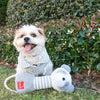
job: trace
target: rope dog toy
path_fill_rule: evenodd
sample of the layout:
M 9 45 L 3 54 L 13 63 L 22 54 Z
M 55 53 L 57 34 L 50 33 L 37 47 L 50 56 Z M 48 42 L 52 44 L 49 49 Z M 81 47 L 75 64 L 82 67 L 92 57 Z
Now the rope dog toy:
M 58 91 L 73 92 L 74 90 L 74 86 L 72 84 L 72 79 L 70 74 L 71 70 L 69 66 L 64 64 L 59 68 L 57 68 L 57 69 L 53 71 L 51 75 L 45 76 L 37 77 L 30 73 L 18 73 L 7 78 L 4 83 L 5 88 L 13 92 L 18 93 L 22 93 L 29 92 L 41 89 L 51 88 L 51 87 Z M 14 90 L 10 89 L 7 85 L 7 81 L 12 78 L 15 77 L 15 80 L 16 90 Z

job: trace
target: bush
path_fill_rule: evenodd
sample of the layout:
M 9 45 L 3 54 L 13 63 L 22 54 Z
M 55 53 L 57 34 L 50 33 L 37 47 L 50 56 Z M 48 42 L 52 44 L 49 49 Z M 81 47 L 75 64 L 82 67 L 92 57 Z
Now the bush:
M 51 19 L 60 19 L 61 17 L 65 18 L 69 16 L 73 18 L 75 16 L 81 17 L 85 16 L 90 15 L 92 16 L 95 12 L 96 13 L 99 6 L 99 0 L 89 0 L 85 1 L 81 0 L 77 1 L 79 0 L 49 0 L 51 1 L 45 0 L 27 0 L 29 1 L 25 0 L 9 0 L 7 12 L 7 14 L 8 18 L 7 16 L 8 25 L 14 26 L 18 26 L 24 24 L 31 23 L 35 21 L 43 20 L 45 19 L 47 21 Z
M 49 21 L 45 23 L 41 23 L 37 22 L 36 25 L 40 27 L 40 26 L 44 28 L 47 38 L 46 47 L 51 59 L 53 62 L 55 67 L 57 67 L 62 66 L 60 65 L 64 63 L 71 66 L 73 72 L 77 72 L 75 71 L 82 72 L 84 68 L 90 70 L 95 69 L 98 71 L 100 71 L 100 35 L 99 20 L 99 16 L 95 15 L 97 16 L 89 17 L 82 17 L 81 19 L 76 17 L 76 18 L 72 20 L 73 19 L 67 18 L 65 21 L 64 19 L 56 20 Z M 2 55 L 0 58 L 8 62 L 17 62 L 17 58 L 18 54 L 14 47 L 12 45 L 13 35 L 11 35 L 15 32 L 5 32 L 3 33 L 8 33 L 3 36 L 2 41 L 0 47 L 0 54 Z
M 79 71 L 80 72 L 84 70 L 82 69 L 87 69 L 90 71 L 93 69 L 97 69 L 95 70 L 100 71 L 100 49 L 99 51 L 100 45 L 100 34 L 99 21 L 99 17 L 98 17 L 92 16 L 94 17 L 84 17 L 80 20 L 79 18 L 75 18 L 74 20 L 68 18 L 65 22 L 62 18 L 60 21 L 56 21 L 54 20 L 51 22 L 41 24 L 44 26 L 45 30 L 47 30 L 46 34 L 48 38 L 47 44 L 46 46 L 50 56 L 54 64 L 54 66 L 58 67 L 59 66 L 64 63 L 65 63 L 71 66 L 73 72 Z
M 31 21 L 29 20 L 33 21 L 33 11 L 34 13 L 33 6 L 33 2 L 32 1 L 34 0 L 27 0 L 29 1 L 21 0 L 9 0 L 8 4 L 7 13 L 7 19 L 8 23 L 6 24 L 13 26 L 17 26 L 21 24 L 24 25 L 22 24 L 27 24 L 29 22 Z
M 10 63 L 17 63 L 17 59 L 18 53 L 12 43 L 13 41 L 14 36 L 13 38 L 14 34 L 13 36 L 14 31 L 12 31 L 8 30 L 7 29 L 8 28 L 4 28 L 3 26 L 2 31 L 0 31 L 0 61 L 2 61 Z M 7 30 L 8 31 L 4 31 L 6 30 Z M 3 35 L 3 33 L 4 33 L 4 34 Z
M 7 6 L 8 0 L 0 0 L 0 23 L 1 25 L 4 24 L 6 13 Z

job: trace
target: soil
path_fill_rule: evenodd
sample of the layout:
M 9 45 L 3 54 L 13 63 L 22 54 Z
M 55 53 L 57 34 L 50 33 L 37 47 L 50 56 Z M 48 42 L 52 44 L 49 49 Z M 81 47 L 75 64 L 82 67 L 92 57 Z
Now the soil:
M 73 74 L 72 75 L 73 83 L 75 87 L 82 88 L 88 88 L 96 91 L 100 91 L 100 72 L 96 72 L 96 70 L 92 70 L 89 74 L 88 71 L 89 70 L 84 70 L 82 74 L 77 73 Z

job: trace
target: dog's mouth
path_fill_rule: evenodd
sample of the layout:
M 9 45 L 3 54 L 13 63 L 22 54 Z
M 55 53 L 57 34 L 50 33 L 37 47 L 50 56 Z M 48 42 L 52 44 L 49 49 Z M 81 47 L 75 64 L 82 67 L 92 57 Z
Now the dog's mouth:
M 24 43 L 25 52 L 29 52 L 30 51 L 37 46 L 36 44 L 26 43 L 25 45 Z

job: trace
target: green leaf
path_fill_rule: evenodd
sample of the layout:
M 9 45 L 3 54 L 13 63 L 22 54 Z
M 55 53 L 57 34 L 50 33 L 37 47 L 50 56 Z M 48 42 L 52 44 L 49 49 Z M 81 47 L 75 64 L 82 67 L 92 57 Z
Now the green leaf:
M 100 63 L 99 64 L 98 63 L 96 67 L 97 71 L 100 71 Z
M 81 37 L 85 37 L 84 32 L 82 31 L 80 31 L 79 34 Z
M 84 40 L 81 38 L 78 39 L 78 44 L 81 45 L 85 44 L 84 43 Z
M 70 67 L 72 68 L 72 72 L 75 72 L 79 69 L 77 68 L 79 67 L 75 66 Z

